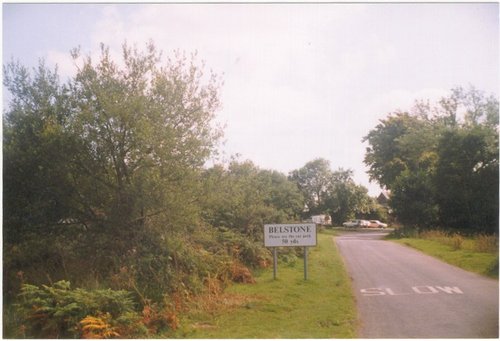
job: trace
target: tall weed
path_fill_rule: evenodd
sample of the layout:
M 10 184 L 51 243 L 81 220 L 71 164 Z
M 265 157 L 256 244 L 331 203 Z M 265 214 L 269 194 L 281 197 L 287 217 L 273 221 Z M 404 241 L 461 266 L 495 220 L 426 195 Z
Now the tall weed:
M 475 239 L 475 251 L 480 252 L 498 252 L 498 236 L 494 235 L 479 234 Z
M 464 243 L 464 239 L 460 234 L 456 233 L 455 233 L 450 237 L 448 238 L 447 242 L 452 248 L 454 251 L 462 249 L 462 247 Z
M 443 241 L 447 239 L 449 237 L 448 236 L 444 231 L 438 230 L 427 230 L 420 233 L 419 234 L 419 238 L 423 239 L 439 241 Z
M 457 232 L 451 234 L 441 230 L 427 230 L 419 233 L 417 238 L 436 241 L 449 246 L 454 250 L 467 249 L 471 251 L 489 253 L 498 252 L 498 236 L 494 235 L 480 234 L 465 238 L 463 235 Z
M 419 233 L 419 238 L 429 240 L 436 241 L 446 245 L 450 246 L 454 251 L 462 249 L 464 244 L 464 237 L 458 233 L 449 234 L 444 231 L 440 230 L 427 230 Z

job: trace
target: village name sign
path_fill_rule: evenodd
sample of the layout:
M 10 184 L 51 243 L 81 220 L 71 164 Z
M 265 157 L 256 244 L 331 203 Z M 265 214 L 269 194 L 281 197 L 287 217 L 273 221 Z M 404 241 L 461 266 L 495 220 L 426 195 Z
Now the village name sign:
M 317 246 L 317 240 L 316 225 L 312 223 L 308 223 L 306 224 L 268 224 L 264 225 L 264 246 L 269 247 L 303 246 Z
M 273 248 L 273 278 L 276 279 L 277 267 L 277 247 L 304 247 L 304 279 L 307 280 L 308 274 L 308 263 L 307 247 L 317 245 L 317 235 L 316 224 L 312 223 L 307 223 L 303 224 L 264 224 L 264 246 Z

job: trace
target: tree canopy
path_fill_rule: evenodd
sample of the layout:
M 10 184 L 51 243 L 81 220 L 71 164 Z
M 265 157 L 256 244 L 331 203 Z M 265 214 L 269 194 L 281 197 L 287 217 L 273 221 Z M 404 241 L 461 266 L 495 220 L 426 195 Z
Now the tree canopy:
M 341 224 L 345 221 L 357 217 L 381 218 L 378 205 L 373 198 L 369 197 L 367 189 L 363 186 L 356 184 L 353 179 L 353 171 L 340 168 L 336 171 L 332 171 L 328 160 L 320 158 L 306 163 L 302 168 L 290 172 L 289 179 L 297 184 L 305 199 L 306 206 L 302 217 L 307 217 L 317 214 L 328 214 L 332 217 L 332 221 L 337 224 Z
M 498 227 L 498 100 L 475 89 L 454 88 L 448 97 L 443 98 L 436 104 L 432 106 L 427 102 L 417 102 L 410 112 L 396 112 L 391 114 L 366 135 L 363 140 L 369 143 L 365 156 L 365 163 L 369 168 L 369 177 L 391 191 L 391 202 L 394 212 L 402 223 L 422 227 L 442 226 L 456 229 L 475 230 L 494 232 Z
M 164 63 L 151 42 L 144 51 L 123 44 L 121 61 L 113 61 L 107 48 L 101 45 L 101 55 L 97 61 L 74 50 L 72 55 L 78 68 L 76 75 L 64 84 L 60 82 L 56 70 L 51 71 L 43 63 L 32 73 L 17 63 L 11 63 L 4 67 L 4 84 L 14 97 L 4 116 L 4 235 L 8 251 L 19 250 L 23 257 L 7 256 L 7 267 L 33 271 L 31 281 L 40 282 L 44 276 L 77 279 L 77 284 L 87 280 L 80 273 L 88 271 L 89 275 L 107 281 L 124 269 L 136 269 L 135 279 L 146 285 L 152 272 L 163 279 L 150 282 L 168 291 L 176 286 L 171 270 L 182 271 L 179 260 L 170 265 L 169 259 L 175 259 L 176 249 L 171 244 L 180 236 L 200 225 L 196 199 L 201 189 L 198 182 L 204 164 L 214 152 L 222 132 L 213 122 L 219 106 L 219 78 L 215 75 L 206 76 L 195 55 L 189 57 L 178 52 Z M 137 265 L 140 254 L 148 264 Z M 31 257 L 24 248 L 31 248 Z

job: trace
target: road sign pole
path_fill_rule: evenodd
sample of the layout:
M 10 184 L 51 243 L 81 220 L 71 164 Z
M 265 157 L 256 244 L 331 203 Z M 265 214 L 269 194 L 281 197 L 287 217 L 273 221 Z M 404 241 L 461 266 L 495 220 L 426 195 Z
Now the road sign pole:
M 307 280 L 308 278 L 308 247 L 306 246 L 304 246 L 304 280 Z
M 275 280 L 277 276 L 277 249 L 275 246 L 273 249 L 273 279 Z

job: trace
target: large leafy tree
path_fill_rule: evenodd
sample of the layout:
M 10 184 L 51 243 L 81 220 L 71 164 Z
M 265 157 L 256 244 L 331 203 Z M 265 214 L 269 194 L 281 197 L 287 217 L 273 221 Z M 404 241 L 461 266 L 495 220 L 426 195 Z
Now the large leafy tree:
M 71 180 L 71 156 L 78 152 L 76 138 L 67 132 L 71 113 L 71 108 L 67 88 L 60 84 L 56 70 L 49 70 L 42 61 L 39 66 L 31 72 L 20 64 L 12 62 L 4 67 L 4 85 L 12 95 L 11 103 L 3 116 L 3 251 L 4 298 L 16 291 L 16 286 L 19 282 L 16 278 L 16 273 L 23 274 L 32 281 L 43 281 L 51 277 L 62 277 L 66 274 L 65 251 L 74 247 L 73 242 L 80 231 L 66 228 L 74 211 L 71 202 L 74 192 Z
M 441 224 L 456 228 L 471 228 L 495 233 L 498 227 L 498 189 L 499 185 L 498 170 L 498 135 L 496 131 L 486 127 L 476 126 L 469 129 L 451 130 L 443 134 L 438 147 L 439 160 L 437 164 L 434 180 L 436 192 L 435 198 L 440 208 Z
M 435 201 L 435 190 L 433 186 L 432 179 L 425 170 L 415 171 L 406 170 L 397 177 L 393 187 L 390 202 L 394 213 L 397 217 L 399 221 L 411 227 L 419 226 L 422 227 L 432 227 L 436 226 L 438 217 L 438 207 Z
M 182 54 L 162 68 L 159 64 L 159 55 L 151 44 L 146 53 L 141 53 L 126 46 L 123 47 L 124 67 L 120 68 L 110 58 L 109 51 L 103 47 L 100 61 L 95 66 L 88 56 L 71 85 L 75 115 L 71 127 L 74 134 L 80 137 L 85 153 L 78 155 L 75 162 L 85 175 L 91 176 L 99 185 L 99 193 L 92 191 L 102 206 L 93 209 L 108 210 L 102 214 L 119 225 L 133 224 L 146 218 L 169 210 L 169 206 L 175 203 L 170 194 L 181 195 L 189 184 L 184 182 L 193 171 L 198 171 L 213 151 L 220 132 L 211 125 L 219 104 L 216 78 L 210 78 L 208 85 L 201 85 L 202 71 Z
M 392 191 L 391 203 L 397 216 L 402 223 L 415 226 L 428 227 L 437 224 L 446 227 L 469 229 L 488 229 L 492 231 L 497 224 L 498 194 L 498 100 L 492 96 L 488 97 L 476 89 L 454 88 L 449 97 L 444 97 L 434 106 L 424 102 L 417 102 L 410 114 L 398 112 L 381 121 L 364 139 L 369 145 L 365 157 L 365 162 L 369 167 L 370 177 Z
M 304 213 L 305 217 L 316 214 L 327 214 L 331 215 L 333 222 L 339 224 L 347 220 L 355 217 L 368 216 L 371 212 L 375 210 L 375 204 L 368 194 L 368 190 L 364 187 L 356 184 L 353 179 L 353 174 L 352 170 L 345 170 L 341 168 L 335 171 L 331 170 L 330 165 L 328 161 L 320 158 L 307 163 L 301 168 L 290 173 L 289 179 L 297 184 L 298 188 L 300 188 L 306 200 L 306 206 L 307 210 Z
M 334 223 L 341 224 L 349 219 L 360 218 L 369 218 L 382 219 L 377 212 L 379 207 L 375 200 L 368 195 L 368 189 L 361 185 L 355 184 L 353 177 L 353 171 L 340 168 L 332 173 L 330 196 L 327 203 L 328 209 Z
M 302 168 L 290 172 L 289 177 L 291 181 L 295 182 L 305 197 L 306 203 L 307 215 L 324 213 L 326 209 L 326 201 L 329 195 L 330 186 L 332 174 L 329 161 L 321 158 L 319 158 L 306 163 Z
M 415 170 L 421 168 L 432 156 L 427 154 L 428 148 L 436 138 L 436 132 L 433 130 L 428 118 L 424 118 L 399 111 L 382 120 L 368 135 L 363 138 L 363 142 L 368 142 L 369 146 L 367 147 L 364 161 L 369 167 L 368 173 L 371 180 L 377 181 L 381 185 L 390 190 L 398 176 L 406 170 Z
M 32 75 L 23 67 L 13 62 L 4 67 L 4 84 L 12 94 L 13 99 L 4 115 L 4 157 L 5 201 L 4 230 L 10 255 L 23 245 L 22 257 L 10 257 L 8 265 L 17 270 L 37 266 L 27 250 L 37 257 L 40 265 L 36 271 L 54 276 L 54 269 L 62 269 L 57 277 L 80 277 L 86 272 L 100 278 L 119 272 L 124 267 L 138 269 L 137 278 L 168 287 L 173 279 L 170 260 L 175 260 L 174 266 L 178 271 L 182 263 L 179 249 L 172 241 L 198 226 L 197 198 L 199 193 L 199 176 L 203 165 L 215 149 L 222 131 L 214 125 L 215 114 L 219 106 L 219 79 L 214 75 L 205 75 L 195 56 L 188 57 L 178 52 L 164 63 L 152 42 L 143 52 L 124 44 L 120 63 L 112 59 L 108 48 L 101 46 L 101 54 L 97 61 L 74 50 L 72 55 L 78 68 L 76 75 L 65 84 L 61 84 L 55 71 L 48 70 L 43 64 Z M 71 268 L 71 258 L 79 265 Z
M 4 84 L 11 93 L 13 98 L 8 111 L 4 112 L 3 123 L 4 128 L 3 132 L 4 220 L 4 240 L 8 242 L 21 242 L 27 235 L 31 235 L 42 229 L 47 229 L 66 216 L 70 210 L 67 199 L 73 195 L 69 177 L 69 158 L 74 152 L 74 138 L 64 131 L 68 124 L 70 111 L 68 98 L 64 87 L 60 85 L 57 72 L 47 69 L 43 63 L 31 74 L 26 68 L 16 63 L 11 63 L 4 68 Z

